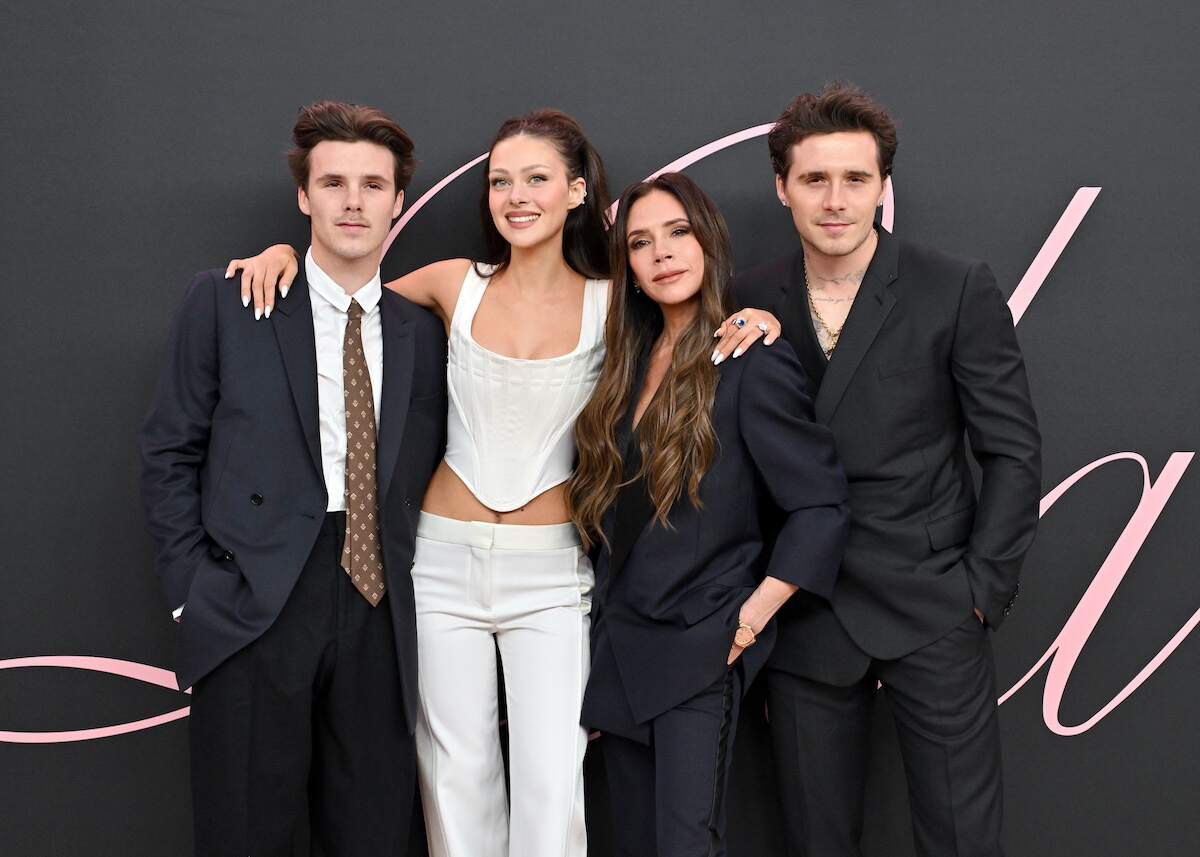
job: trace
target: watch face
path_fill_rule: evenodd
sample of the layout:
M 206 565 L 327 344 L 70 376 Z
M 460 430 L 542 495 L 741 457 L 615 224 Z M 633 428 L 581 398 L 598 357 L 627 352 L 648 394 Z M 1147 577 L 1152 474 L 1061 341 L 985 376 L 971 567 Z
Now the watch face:
M 738 628 L 735 634 L 735 643 L 739 646 L 746 647 L 755 642 L 755 636 L 752 630 L 745 628 Z

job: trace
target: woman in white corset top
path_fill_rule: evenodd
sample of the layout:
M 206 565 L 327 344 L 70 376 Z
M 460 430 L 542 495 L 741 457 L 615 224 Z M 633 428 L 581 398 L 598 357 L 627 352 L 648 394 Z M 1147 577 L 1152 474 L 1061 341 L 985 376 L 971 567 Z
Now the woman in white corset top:
M 578 717 L 589 664 L 588 620 L 593 574 L 566 506 L 565 485 L 575 463 L 574 422 L 595 387 L 604 355 L 603 328 L 608 306 L 607 189 L 602 161 L 574 119 L 560 111 L 544 110 L 504 122 L 488 153 L 483 217 L 488 262 L 456 259 L 433 263 L 386 285 L 441 317 L 449 335 L 447 449 L 423 499 L 413 576 L 417 617 L 421 714 L 417 727 L 417 754 L 430 853 L 436 857 L 580 857 L 586 854 L 582 770 L 586 739 Z M 257 306 L 272 306 L 275 282 L 289 286 L 297 268 L 295 252 L 278 244 L 253 259 L 230 263 L 247 270 Z M 497 648 L 503 671 L 508 722 L 510 794 L 506 792 L 498 725 Z M 727 326 L 722 353 L 747 346 L 758 333 Z M 738 315 L 767 324 L 773 338 L 780 330 L 773 316 L 751 310 Z

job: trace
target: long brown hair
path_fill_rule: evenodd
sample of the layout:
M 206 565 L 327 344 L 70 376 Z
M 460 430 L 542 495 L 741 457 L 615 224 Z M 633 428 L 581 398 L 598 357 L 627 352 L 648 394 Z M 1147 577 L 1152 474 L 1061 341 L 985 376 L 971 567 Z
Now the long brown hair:
M 711 361 L 714 331 L 726 317 L 726 292 L 732 273 L 732 259 L 727 226 L 715 204 L 692 180 L 680 173 L 664 173 L 656 178 L 629 186 L 621 197 L 609 244 L 614 290 L 605 327 L 606 356 L 595 391 L 576 422 L 575 433 L 580 461 L 567 486 L 568 506 L 586 548 L 604 539 L 600 518 L 615 500 L 622 483 L 623 460 L 616 439 L 617 426 L 639 391 L 633 389 L 642 357 L 663 330 L 661 308 L 645 295 L 635 290 L 626 237 L 629 212 L 637 201 L 654 191 L 668 192 L 681 203 L 705 257 L 698 312 L 675 344 L 667 374 L 636 428 L 643 464 L 635 479 L 644 475 L 657 522 L 669 528 L 668 513 L 685 488 L 693 505 L 700 508 L 699 483 L 715 455 L 717 441 L 710 416 L 719 374 Z
M 506 267 L 511 259 L 511 247 L 495 226 L 489 206 L 489 176 L 490 154 L 498 143 L 508 138 L 522 135 L 544 139 L 555 147 L 567 165 L 569 180 L 584 178 L 586 189 L 585 201 L 568 212 L 563 232 L 563 255 L 568 267 L 590 280 L 607 278 L 609 260 L 605 232 L 609 224 L 607 211 L 610 201 L 606 173 L 599 153 L 587 138 L 577 120 L 561 110 L 543 109 L 508 119 L 501 125 L 489 149 L 489 161 L 484 170 L 481 203 L 481 217 L 486 249 L 482 261 L 496 266 L 496 273 Z

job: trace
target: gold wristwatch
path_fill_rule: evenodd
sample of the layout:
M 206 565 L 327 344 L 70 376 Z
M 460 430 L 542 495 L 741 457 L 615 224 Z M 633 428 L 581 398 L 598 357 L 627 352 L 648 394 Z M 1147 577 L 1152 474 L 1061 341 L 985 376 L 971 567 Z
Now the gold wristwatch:
M 752 626 L 744 622 L 739 619 L 738 626 L 734 638 L 734 644 L 742 648 L 747 648 L 756 642 L 756 635 Z

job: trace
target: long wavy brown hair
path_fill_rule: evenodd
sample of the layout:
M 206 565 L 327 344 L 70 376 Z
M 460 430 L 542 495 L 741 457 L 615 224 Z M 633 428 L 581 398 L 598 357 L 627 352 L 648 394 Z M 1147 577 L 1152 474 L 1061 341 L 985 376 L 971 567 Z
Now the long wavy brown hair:
M 655 512 L 654 522 L 670 528 L 669 511 L 685 489 L 693 505 L 700 508 L 699 483 L 715 456 L 717 441 L 710 416 L 719 374 L 712 362 L 713 332 L 727 316 L 726 294 L 732 273 L 732 255 L 726 222 L 714 203 L 696 183 L 681 173 L 665 173 L 655 178 L 632 185 L 623 192 L 609 240 L 613 294 L 605 327 L 606 356 L 595 391 L 576 422 L 575 433 L 580 461 L 566 488 L 569 508 L 586 549 L 606 539 L 601 527 L 601 517 L 614 502 L 623 483 L 623 461 L 616 437 L 618 425 L 640 391 L 634 389 L 641 360 L 663 330 L 663 319 L 659 306 L 635 288 L 627 241 L 628 215 L 637 201 L 655 191 L 668 192 L 681 203 L 705 258 L 698 312 L 674 345 L 669 369 L 636 429 L 643 463 L 634 480 L 644 475 Z

